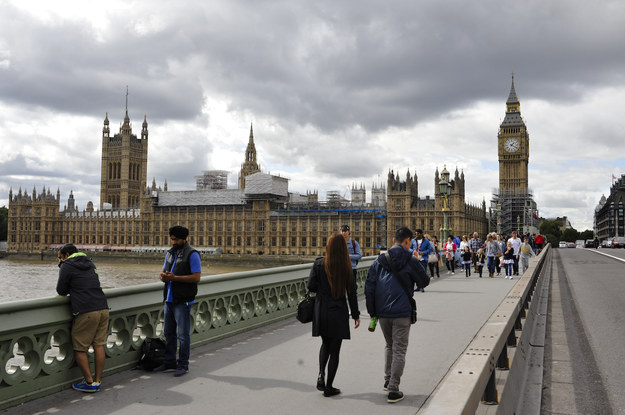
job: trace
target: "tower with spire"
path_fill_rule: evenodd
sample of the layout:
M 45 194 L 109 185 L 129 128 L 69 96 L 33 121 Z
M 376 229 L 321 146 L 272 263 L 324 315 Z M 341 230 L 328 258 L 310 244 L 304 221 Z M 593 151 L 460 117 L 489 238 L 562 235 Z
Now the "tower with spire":
M 520 107 L 520 103 L 515 90 L 514 77 L 513 73 L 510 92 L 506 104 L 506 111 L 504 119 L 500 126 L 498 136 L 499 180 L 499 192 L 527 192 L 528 184 L 529 142 L 529 136 L 524 121 L 521 116 Z
M 249 139 L 245 154 L 245 159 L 244 163 L 242 163 L 240 172 L 238 185 L 240 189 L 245 189 L 245 177 L 251 174 L 256 173 L 261 171 L 258 163 L 257 162 L 257 157 L 255 145 L 254 141 L 253 126 L 254 125 L 250 124 L 250 132 Z
M 113 210 L 139 209 L 141 196 L 146 187 L 147 173 L 148 129 L 147 116 L 143 120 L 140 139 L 133 133 L 128 112 L 127 95 L 126 97 L 126 107 L 124 120 L 118 133 L 113 136 L 110 135 L 108 113 L 106 113 L 102 135 L 101 185 L 100 196 L 100 209 L 104 208 L 104 204 L 108 202 Z
M 515 81 L 514 74 L 512 74 L 511 87 L 506 103 L 506 111 L 505 116 L 499 128 L 498 137 L 499 187 L 490 204 L 495 208 L 495 212 L 491 214 L 491 223 L 490 228 L 504 234 L 508 234 L 513 230 L 517 230 L 523 233 L 530 232 L 537 232 L 537 224 L 538 210 L 528 185 L 529 145 L 529 135 L 524 121 L 521 116 L 520 103 L 515 88 Z

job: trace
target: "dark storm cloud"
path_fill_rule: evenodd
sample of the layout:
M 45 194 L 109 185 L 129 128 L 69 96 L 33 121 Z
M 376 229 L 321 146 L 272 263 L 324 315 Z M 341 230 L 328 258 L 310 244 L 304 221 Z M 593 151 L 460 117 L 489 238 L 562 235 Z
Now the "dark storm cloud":
M 580 99 L 590 86 L 609 85 L 623 67 L 623 57 L 613 53 L 619 46 L 624 27 L 605 10 L 593 8 L 583 11 L 562 2 L 545 5 L 534 2 L 517 8 L 498 2 L 486 2 L 464 7 L 462 3 L 421 2 L 417 4 L 365 2 L 357 9 L 334 4 L 325 8 L 317 2 L 308 6 L 292 3 L 281 5 L 290 10 L 298 25 L 283 24 L 286 12 L 273 13 L 274 9 L 264 9 L 262 30 L 256 23 L 259 15 L 255 10 L 237 9 L 238 28 L 248 28 L 233 36 L 229 21 L 211 21 L 210 26 L 217 27 L 210 51 L 219 63 L 216 88 L 232 96 L 234 106 L 293 120 L 301 125 L 312 124 L 327 132 L 358 123 L 373 132 L 391 125 L 407 126 L 479 100 L 506 99 L 511 70 L 520 74 L 524 98 L 565 99 Z M 606 22 L 599 28 L 588 28 L 588 21 Z M 218 43 L 229 48 L 214 48 Z
M 182 52 L 177 54 L 179 43 L 169 32 L 147 37 L 132 33 L 128 27 L 116 27 L 107 42 L 96 41 L 95 35 L 86 24 L 64 21 L 54 25 L 40 25 L 24 14 L 6 5 L 0 20 L 3 27 L 0 33 L 0 48 L 4 48 L 10 65 L 0 71 L 0 99 L 11 104 L 49 108 L 59 112 L 89 115 L 103 114 L 103 109 L 109 109 L 111 113 L 125 106 L 126 86 L 129 85 L 129 108 L 143 108 L 152 120 L 165 119 L 191 119 L 200 112 L 204 95 L 196 74 L 185 72 L 193 68 L 193 55 Z M 19 36 L 9 36 L 18 32 Z
M 624 54 L 613 54 L 623 36 L 623 27 L 613 15 L 623 7 L 612 4 L 612 10 L 559 1 L 523 3 L 523 7 L 492 0 L 469 5 L 463 2 L 359 2 L 359 7 L 333 2 L 302 2 L 268 1 L 258 8 L 250 8 L 248 2 L 234 1 L 217 5 L 183 1 L 178 8 L 152 2 L 145 11 L 137 3 L 125 20 L 113 21 L 102 42 L 87 24 L 65 21 L 55 25 L 34 25 L 31 17 L 8 6 L 3 11 L 3 33 L 21 33 L 3 41 L 11 53 L 11 64 L 0 79 L 0 98 L 9 102 L 44 106 L 63 111 L 94 115 L 106 108 L 111 112 L 123 105 L 126 85 L 130 85 L 131 108 L 143 108 L 152 120 L 191 119 L 199 114 L 204 96 L 215 92 L 229 97 L 233 109 L 244 108 L 259 116 L 269 116 L 303 125 L 311 124 L 327 132 L 358 124 L 373 132 L 392 126 L 408 126 L 476 101 L 505 98 L 511 70 L 518 71 L 524 98 L 574 99 L 581 97 L 589 86 L 607 84 L 623 70 Z M 154 14 L 165 22 L 162 28 L 143 35 L 133 30 L 133 19 Z M 589 27 L 590 21 L 602 21 L 601 27 Z
M 0 163 L 0 177 L 5 178 L 12 176 L 26 176 L 40 178 L 58 178 L 57 171 L 49 168 L 42 168 L 41 160 L 37 160 L 36 156 L 32 157 L 27 157 L 23 155 L 16 155 L 16 156 L 4 162 Z

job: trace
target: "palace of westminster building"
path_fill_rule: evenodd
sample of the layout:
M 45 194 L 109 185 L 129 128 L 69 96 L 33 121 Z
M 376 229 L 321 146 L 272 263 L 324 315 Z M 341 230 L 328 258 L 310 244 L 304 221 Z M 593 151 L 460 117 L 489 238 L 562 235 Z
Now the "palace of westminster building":
M 184 225 L 190 229 L 189 243 L 201 251 L 213 249 L 228 254 L 296 255 L 323 256 L 327 238 L 343 224 L 350 225 L 352 236 L 358 241 L 365 256 L 377 254 L 382 247 L 391 245 L 395 229 L 405 226 L 438 236 L 443 223 L 443 198 L 438 192 L 440 178 L 438 168 L 434 174 L 434 197 L 420 197 L 417 175 L 408 171 L 403 179 L 397 172 L 389 171 L 386 185 L 372 185 L 370 202 L 366 202 L 366 189 L 362 186 L 351 186 L 351 200 L 346 200 L 337 192 L 327 192 L 327 201 L 319 201 L 317 191 L 309 191 L 304 195 L 289 193 L 287 178 L 261 172 L 256 156 L 253 128 L 250 134 L 236 189 L 227 189 L 227 171 L 204 171 L 202 176 L 196 176 L 196 190 L 169 191 L 166 182 L 162 188 L 153 183 L 147 186 L 148 124 L 144 117 L 140 137 L 133 133 L 127 110 L 118 134 L 110 135 L 108 113 L 105 118 L 102 133 L 101 184 L 99 210 L 89 201 L 85 210 L 78 210 L 72 192 L 62 208 L 60 190 L 55 194 L 44 187 L 39 194 L 34 188 L 31 194 L 21 190 L 9 193 L 8 250 L 15 252 L 33 252 L 56 248 L 69 241 L 83 250 L 128 250 L 139 247 L 147 249 L 169 246 L 168 228 L 174 225 Z M 510 129 L 510 119 L 522 123 L 517 104 L 507 102 L 506 122 L 501 125 L 499 134 L 500 180 L 508 190 L 519 184 L 522 188 L 521 193 L 527 193 L 527 163 L 529 151 L 529 140 L 524 125 Z M 462 236 L 476 231 L 483 237 L 488 230 L 489 222 L 485 201 L 479 206 L 465 202 L 465 176 L 456 169 L 451 184 L 448 218 L 453 234 Z M 513 180 L 506 175 L 521 176 L 521 180 Z M 513 137 L 515 132 L 523 130 L 519 139 Z M 518 150 L 520 157 L 513 157 Z

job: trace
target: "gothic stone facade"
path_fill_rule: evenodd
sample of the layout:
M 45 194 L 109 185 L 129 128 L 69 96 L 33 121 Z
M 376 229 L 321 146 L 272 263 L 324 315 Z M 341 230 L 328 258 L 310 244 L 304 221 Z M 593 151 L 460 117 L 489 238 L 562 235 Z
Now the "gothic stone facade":
M 364 255 L 376 255 L 382 247 L 390 245 L 396 228 L 407 225 L 436 235 L 442 224 L 441 202 L 439 196 L 419 198 L 417 179 L 408 173 L 405 183 L 389 172 L 388 187 L 372 186 L 372 203 L 365 203 L 365 187 L 352 187 L 352 201 L 336 198 L 319 203 L 316 191 L 298 199 L 289 193 L 287 179 L 262 173 L 258 168 L 252 128 L 240 174 L 241 183 L 238 189 L 217 189 L 178 191 L 168 191 L 166 182 L 163 190 L 153 181 L 151 186 L 145 187 L 145 173 L 147 169 L 147 120 L 143 121 L 141 139 L 133 135 L 127 112 L 119 135 L 110 138 L 107 114 L 103 130 L 101 209 L 96 211 L 90 201 L 84 211 L 78 210 L 72 193 L 63 209 L 59 191 L 54 195 L 44 189 L 39 195 L 34 188 L 31 196 L 20 189 L 18 193 L 9 195 L 8 249 L 12 251 L 38 251 L 55 248 L 67 242 L 76 243 L 82 250 L 93 249 L 127 250 L 133 247 L 163 247 L 169 245 L 168 228 L 180 223 L 190 229 L 189 243 L 199 248 L 206 247 L 221 248 L 224 253 L 322 256 L 328 236 L 343 224 L 348 224 L 355 239 L 359 241 Z M 465 203 L 464 176 L 456 171 L 451 199 L 451 225 L 454 233 L 463 234 L 476 231 L 482 235 L 486 232 L 485 206 L 479 207 Z M 438 170 L 435 179 L 438 184 Z
M 443 225 L 443 198 L 436 192 L 433 198 L 428 195 L 423 198 L 419 197 L 417 173 L 413 176 L 407 171 L 405 181 L 401 181 L 399 175 L 390 171 L 388 175 L 387 189 L 387 210 L 388 214 L 387 225 L 388 231 L 387 238 L 390 244 L 395 230 L 401 226 L 407 226 L 413 230 L 422 229 L 424 233 L 438 238 L 440 229 Z M 477 231 L 483 240 L 488 228 L 485 201 L 480 207 L 465 202 L 465 184 L 464 171 L 460 175 L 456 168 L 454 179 L 451 182 L 452 190 L 449 200 L 450 209 L 449 216 L 450 226 L 453 235 L 467 235 Z M 437 168 L 434 177 L 434 190 L 439 189 L 439 172 Z

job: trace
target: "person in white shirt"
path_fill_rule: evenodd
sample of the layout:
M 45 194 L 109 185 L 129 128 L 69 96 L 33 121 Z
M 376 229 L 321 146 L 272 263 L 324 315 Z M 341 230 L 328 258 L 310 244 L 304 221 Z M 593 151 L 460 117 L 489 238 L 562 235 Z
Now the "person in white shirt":
M 522 242 L 520 238 L 517 237 L 517 231 L 512 231 L 512 237 L 508 239 L 508 242 L 511 243 L 513 250 L 514 260 L 513 269 L 514 275 L 519 275 L 519 255 L 520 247 Z

